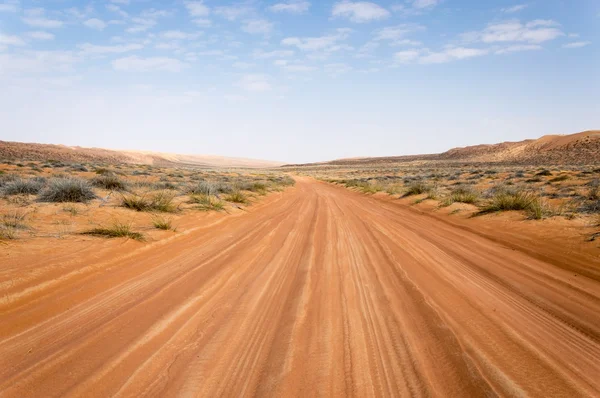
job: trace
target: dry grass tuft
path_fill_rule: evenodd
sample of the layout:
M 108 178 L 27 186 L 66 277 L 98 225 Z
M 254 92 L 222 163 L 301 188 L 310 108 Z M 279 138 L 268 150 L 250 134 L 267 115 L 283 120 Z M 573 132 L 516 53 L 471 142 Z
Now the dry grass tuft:
M 115 238 L 124 237 L 140 241 L 142 241 L 145 239 L 142 233 L 135 232 L 132 230 L 132 226 L 133 225 L 119 222 L 115 222 L 112 226 L 108 227 L 100 227 L 89 230 L 82 233 L 84 235 L 88 235 L 100 237 L 111 238 Z

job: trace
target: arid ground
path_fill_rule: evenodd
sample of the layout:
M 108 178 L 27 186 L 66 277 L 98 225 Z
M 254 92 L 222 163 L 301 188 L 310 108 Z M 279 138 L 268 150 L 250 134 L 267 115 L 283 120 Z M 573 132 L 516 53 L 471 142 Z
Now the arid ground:
M 80 164 L 35 161 L 1 164 L 0 240 L 0 397 L 109 396 L 358 396 L 486 397 L 491 396 L 600 397 L 600 230 L 597 165 L 512 165 L 379 162 L 290 167 L 276 170 L 200 170 L 186 167 Z

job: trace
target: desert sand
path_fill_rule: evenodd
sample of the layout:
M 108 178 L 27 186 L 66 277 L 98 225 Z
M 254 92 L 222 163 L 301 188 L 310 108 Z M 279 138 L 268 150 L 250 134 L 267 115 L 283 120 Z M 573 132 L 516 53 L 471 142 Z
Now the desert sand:
M 478 228 L 478 219 L 468 224 L 420 211 L 404 204 L 358 193 L 338 186 L 299 176 L 295 187 L 273 194 L 242 212 L 212 215 L 202 224 L 157 242 L 109 241 L 56 242 L 16 254 L 5 252 L 0 258 L 0 395 L 4 397 L 50 396 L 442 396 L 446 397 L 505 396 L 600 396 L 600 260 L 597 247 L 556 239 L 534 239 L 513 223 L 503 228 Z

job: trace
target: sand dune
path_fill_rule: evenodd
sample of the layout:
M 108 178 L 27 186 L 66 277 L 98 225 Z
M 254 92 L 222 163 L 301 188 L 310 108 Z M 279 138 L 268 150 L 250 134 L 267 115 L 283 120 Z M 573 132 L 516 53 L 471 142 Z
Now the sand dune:
M 209 155 L 187 155 L 163 153 L 147 151 L 122 151 L 97 148 L 86 148 L 74 146 L 12 142 L 0 141 L 0 158 L 4 159 L 29 160 L 36 160 L 40 161 L 55 160 L 66 162 L 95 162 L 113 164 L 123 163 L 138 164 L 145 164 L 161 166 L 222 167 L 233 167 L 264 168 L 281 166 L 282 162 L 267 161 L 251 159 Z
M 546 165 L 555 164 L 570 164 L 574 165 L 587 164 L 600 164 L 600 130 L 591 130 L 569 135 L 548 135 L 535 140 L 531 139 L 517 142 L 507 142 L 495 144 L 485 144 L 451 149 L 439 154 L 379 157 L 350 158 L 311 164 L 338 165 L 359 165 L 401 162 L 429 161 L 494 163 Z M 301 165 L 286 165 L 296 167 Z

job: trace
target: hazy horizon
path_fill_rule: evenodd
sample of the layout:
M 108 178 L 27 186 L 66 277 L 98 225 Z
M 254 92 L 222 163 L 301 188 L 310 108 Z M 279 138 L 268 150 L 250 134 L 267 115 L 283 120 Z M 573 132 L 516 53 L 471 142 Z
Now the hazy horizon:
M 504 1 L 477 2 L 462 0 L 351 1 L 183 1 L 117 0 L 94 2 L 74 0 L 48 1 L 0 0 L 0 82 L 4 94 L 0 100 L 0 140 L 101 148 L 238 157 L 297 163 L 313 162 L 352 157 L 392 156 L 443 152 L 454 147 L 538 138 L 550 134 L 570 134 L 600 127 L 598 27 L 600 23 L 600 3 L 593 1 Z

